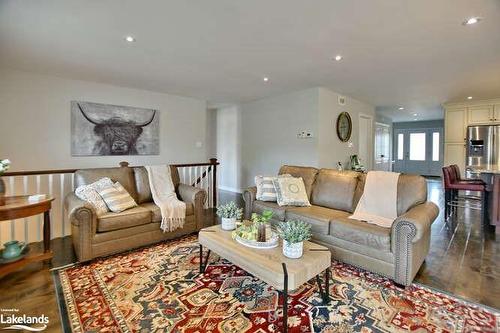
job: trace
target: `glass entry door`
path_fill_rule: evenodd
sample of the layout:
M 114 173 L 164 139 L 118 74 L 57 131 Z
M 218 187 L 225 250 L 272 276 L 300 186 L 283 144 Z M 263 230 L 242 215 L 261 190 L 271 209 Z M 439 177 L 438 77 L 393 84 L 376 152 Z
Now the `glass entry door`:
M 440 176 L 443 163 L 442 129 L 395 129 L 394 134 L 395 158 L 394 171 L 404 173 L 416 174 L 434 176 Z

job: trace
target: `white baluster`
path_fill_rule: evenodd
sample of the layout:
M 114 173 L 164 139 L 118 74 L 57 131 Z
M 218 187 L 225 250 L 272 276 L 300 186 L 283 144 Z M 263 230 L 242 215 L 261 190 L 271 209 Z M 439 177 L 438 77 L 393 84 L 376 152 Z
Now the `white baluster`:
M 28 218 L 24 218 L 24 242 L 27 243 L 28 243 L 29 239 L 28 238 L 28 229 L 29 225 L 28 222 Z M 28 195 L 28 176 L 23 176 L 23 191 L 24 195 Z
M 53 197 L 53 174 L 50 174 L 48 179 L 49 183 L 49 196 L 52 197 Z M 54 231 L 54 224 L 52 218 L 52 213 L 51 211 L 49 212 L 51 221 L 50 235 L 50 239 L 52 239 Z
M 12 196 L 16 195 L 15 190 L 15 177 L 10 177 L 9 180 L 10 191 L 8 195 L 11 196 Z M 10 224 L 11 226 L 11 240 L 15 240 L 15 220 L 11 220 Z
M 37 224 L 37 236 L 36 240 L 39 241 L 41 241 L 42 228 L 42 218 L 40 213 L 37 218 L 38 219 Z M 41 175 L 37 175 L 36 178 L 36 193 L 39 194 L 40 194 L 41 190 Z
M 60 174 L 60 196 L 61 224 L 61 237 L 64 237 L 65 235 L 65 225 L 64 208 L 63 210 L 64 204 L 64 188 L 65 178 L 65 174 Z

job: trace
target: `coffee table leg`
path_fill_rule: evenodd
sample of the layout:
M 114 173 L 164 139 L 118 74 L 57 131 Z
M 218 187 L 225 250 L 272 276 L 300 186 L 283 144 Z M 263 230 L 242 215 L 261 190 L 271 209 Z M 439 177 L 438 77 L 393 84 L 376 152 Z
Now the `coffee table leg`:
M 49 212 L 48 210 L 44 212 L 43 232 L 44 252 L 49 252 L 50 250 L 50 210 Z
M 283 292 L 283 332 L 285 333 L 287 332 L 288 324 L 288 275 L 286 265 L 285 263 L 282 263 L 283 271 L 284 275 Z
M 206 255 L 205 260 L 203 260 L 203 248 L 201 244 L 199 246 L 199 253 L 200 251 L 199 257 L 200 263 L 199 268 L 199 272 L 200 274 L 205 272 L 205 270 L 208 264 L 208 260 L 211 252 L 211 250 L 209 249 Z
M 200 243 L 199 248 L 199 273 L 201 274 L 203 271 L 203 247 Z
M 316 280 L 320 295 L 321 295 L 324 306 L 325 305 L 329 304 L 330 300 L 329 293 L 329 274 L 330 272 L 328 267 L 325 271 L 325 289 L 323 290 L 322 284 L 319 275 L 316 276 Z

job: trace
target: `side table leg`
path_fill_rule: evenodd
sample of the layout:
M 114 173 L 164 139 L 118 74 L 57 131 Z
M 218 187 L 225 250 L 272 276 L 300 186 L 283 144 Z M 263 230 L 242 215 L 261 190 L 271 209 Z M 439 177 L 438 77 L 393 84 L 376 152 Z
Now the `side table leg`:
M 43 233 L 44 248 L 44 252 L 49 252 L 50 250 L 50 211 L 45 211 L 44 214 Z
M 282 263 L 283 271 L 284 275 L 283 292 L 283 332 L 286 333 L 288 329 L 288 275 L 286 265 L 285 263 Z

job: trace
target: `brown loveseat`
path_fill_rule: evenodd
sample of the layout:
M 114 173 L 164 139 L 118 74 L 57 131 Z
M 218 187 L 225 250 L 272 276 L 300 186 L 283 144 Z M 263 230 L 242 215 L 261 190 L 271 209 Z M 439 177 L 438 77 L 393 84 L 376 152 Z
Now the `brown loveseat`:
M 272 223 L 298 219 L 311 224 L 313 236 L 312 241 L 329 247 L 332 251 L 333 258 L 380 274 L 390 278 L 400 284 L 409 286 L 429 251 L 431 225 L 439 213 L 437 206 L 431 202 L 427 202 L 427 188 L 425 178 L 415 175 L 400 175 L 398 185 L 397 203 L 398 217 L 390 229 L 348 218 L 354 210 L 363 192 L 365 178 L 364 174 L 351 171 L 340 172 L 332 169 L 318 169 L 310 167 L 286 166 L 281 167 L 279 174 L 288 174 L 303 178 L 311 207 L 281 207 L 274 203 L 255 200 L 256 188 L 252 187 L 243 192 L 246 219 L 253 212 L 260 213 L 265 210 L 272 210 L 274 214 Z M 380 189 L 380 195 L 384 195 L 384 189 Z
M 159 207 L 153 203 L 147 172 L 144 167 L 133 167 L 124 166 L 115 168 L 82 169 L 76 172 L 74 176 L 75 187 L 93 182 L 104 177 L 109 177 L 113 182 L 119 181 L 140 206 L 117 213 L 109 212 L 97 218 L 93 206 L 79 199 L 74 193 L 69 193 L 65 199 L 64 209 L 71 223 L 73 243 L 78 260 L 85 261 L 98 257 L 131 249 L 195 232 L 203 227 L 204 219 L 203 207 L 206 199 L 206 192 L 202 189 L 179 183 L 179 175 L 176 166 L 170 166 L 173 180 L 179 199 L 186 203 L 186 219 L 183 228 L 170 232 L 164 232 L 160 229 L 161 215 Z

